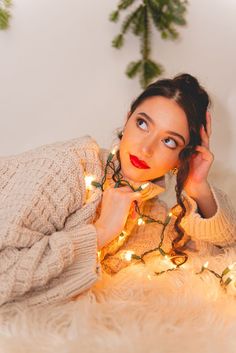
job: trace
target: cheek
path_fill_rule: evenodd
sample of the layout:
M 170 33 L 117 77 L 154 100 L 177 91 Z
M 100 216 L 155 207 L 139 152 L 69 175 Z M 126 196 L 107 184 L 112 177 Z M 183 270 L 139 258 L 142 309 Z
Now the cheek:
M 153 164 L 152 164 L 154 168 L 158 168 L 161 166 L 168 168 L 170 168 L 173 166 L 175 166 L 179 159 L 178 157 L 179 153 L 180 152 L 169 150 L 167 147 L 163 146 L 162 147 L 158 149 L 153 157 Z
M 123 152 L 132 152 L 133 151 L 135 146 L 137 146 L 140 141 L 140 135 L 132 128 L 133 129 L 126 128 L 120 143 L 120 148 L 122 151 Z
M 119 149 L 119 153 L 121 161 L 121 163 L 124 159 L 125 152 L 128 148 L 128 146 L 125 138 L 123 134 L 122 140 L 121 138 Z

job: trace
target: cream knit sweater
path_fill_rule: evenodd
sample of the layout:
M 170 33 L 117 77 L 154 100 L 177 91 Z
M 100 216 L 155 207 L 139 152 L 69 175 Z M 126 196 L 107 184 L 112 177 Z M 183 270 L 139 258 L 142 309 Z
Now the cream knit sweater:
M 100 278 L 104 269 L 113 274 L 124 267 L 118 253 L 131 247 L 138 254 L 154 247 L 160 238 L 161 226 L 155 223 L 137 227 L 136 218 L 129 215 L 126 225 L 127 237 L 121 242 L 116 238 L 98 254 L 95 222 L 99 215 L 101 207 L 102 192 L 98 187 L 86 191 L 85 175 L 93 175 L 97 181 L 101 183 L 109 150 L 99 148 L 95 140 L 88 135 L 65 141 L 44 145 L 17 155 L 0 157 L 0 305 L 13 301 L 26 301 L 30 306 L 68 300 L 90 288 Z M 181 224 L 187 235 L 191 236 L 192 241 L 208 242 L 223 247 L 235 244 L 236 224 L 236 216 L 231 203 L 225 193 L 211 186 L 217 205 L 217 213 L 209 219 L 203 219 L 197 212 L 197 203 L 185 194 L 185 200 L 188 212 Z M 150 182 L 150 186 L 143 194 L 143 201 L 140 205 L 141 211 L 157 219 L 164 220 L 168 211 L 166 205 L 158 199 L 158 194 L 165 190 L 165 181 L 155 184 Z M 167 228 L 167 237 L 163 247 L 167 251 L 174 236 L 173 228 L 174 216 Z M 109 172 L 105 187 L 112 187 L 114 183 Z

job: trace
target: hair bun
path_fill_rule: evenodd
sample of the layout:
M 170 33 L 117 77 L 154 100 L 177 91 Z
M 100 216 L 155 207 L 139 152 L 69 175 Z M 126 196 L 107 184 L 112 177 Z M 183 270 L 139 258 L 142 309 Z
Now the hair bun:
M 179 89 L 186 94 L 193 97 L 194 100 L 197 100 L 200 105 L 202 105 L 202 110 L 206 110 L 210 102 L 209 97 L 204 88 L 200 85 L 198 80 L 193 76 L 189 74 L 185 73 L 178 75 L 173 80 L 176 84 Z
M 193 76 L 189 74 L 185 73 L 179 75 L 174 78 L 174 81 L 180 85 L 183 89 L 184 87 L 187 89 L 193 91 L 195 90 L 196 92 L 200 93 L 200 86 L 198 80 Z

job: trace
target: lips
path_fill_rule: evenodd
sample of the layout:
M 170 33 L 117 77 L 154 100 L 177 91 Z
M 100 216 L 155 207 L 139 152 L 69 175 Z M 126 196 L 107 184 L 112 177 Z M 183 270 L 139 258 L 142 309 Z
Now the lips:
M 146 162 L 139 160 L 138 157 L 135 156 L 130 154 L 130 160 L 132 164 L 136 167 L 140 169 L 150 169 L 150 168 L 146 163 Z

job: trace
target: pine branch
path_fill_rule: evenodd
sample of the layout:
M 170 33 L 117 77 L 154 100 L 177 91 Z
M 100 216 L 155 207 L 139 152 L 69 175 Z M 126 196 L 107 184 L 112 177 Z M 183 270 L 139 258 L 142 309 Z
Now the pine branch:
M 124 10 L 130 6 L 136 1 L 134 0 L 121 0 L 118 6 L 119 11 L 120 10 Z
M 163 67 L 159 64 L 149 59 L 145 60 L 143 60 L 142 65 L 142 72 L 140 76 L 140 84 L 142 88 L 146 88 L 149 83 L 156 77 L 160 76 L 163 72 L 164 71 Z
M 122 25 L 122 34 L 125 34 L 131 26 L 132 24 L 135 29 L 137 25 L 137 19 L 139 19 L 142 15 L 143 5 L 140 5 L 135 11 L 126 17 L 126 18 Z
M 133 62 L 131 62 L 128 66 L 126 71 L 126 75 L 130 78 L 132 78 L 136 76 L 140 71 L 141 69 L 142 62 L 140 59 L 139 61 Z
M 122 0 L 118 5 L 118 6 L 117 10 L 111 13 L 109 17 L 110 20 L 114 22 L 117 22 L 119 18 L 120 12 L 121 11 L 126 9 L 133 4 L 136 0 Z
M 164 70 L 161 64 L 157 63 L 150 59 L 151 51 L 151 21 L 153 22 L 154 26 L 160 33 L 163 39 L 170 39 L 174 40 L 178 37 L 178 33 L 174 26 L 186 25 L 185 17 L 187 0 L 140 0 L 141 4 L 126 17 L 121 26 L 121 33 L 116 36 L 112 41 L 112 45 L 117 48 L 121 48 L 124 43 L 124 35 L 131 29 L 133 34 L 140 37 L 140 51 L 142 59 L 135 62 L 133 61 L 129 64 L 126 70 L 126 74 L 129 78 L 133 78 L 139 74 L 140 78 L 139 80 L 142 87 L 144 88 L 156 77 L 162 74 Z M 135 0 L 121 0 L 116 10 L 110 16 L 110 20 L 116 22 L 119 20 L 119 15 L 121 10 L 125 10 L 135 2 Z
M 136 15 L 133 19 L 132 26 L 132 31 L 135 35 L 139 36 L 144 32 L 145 28 L 145 24 L 144 20 L 145 16 L 145 7 L 143 5 L 139 5 L 141 6 L 139 7 Z
M 161 3 L 159 0 L 148 0 L 147 2 L 152 19 L 155 26 L 161 33 L 162 38 L 165 39 L 169 38 L 174 39 L 178 38 L 178 33 L 172 25 L 185 25 L 186 23 L 184 16 L 186 11 L 186 7 L 187 1 L 185 0 L 166 0 Z
M 0 1 L 0 30 L 3 30 L 8 28 L 9 26 L 9 20 L 11 16 L 11 15 L 8 9 L 11 5 L 11 0 L 2 0 L 4 1 Z

